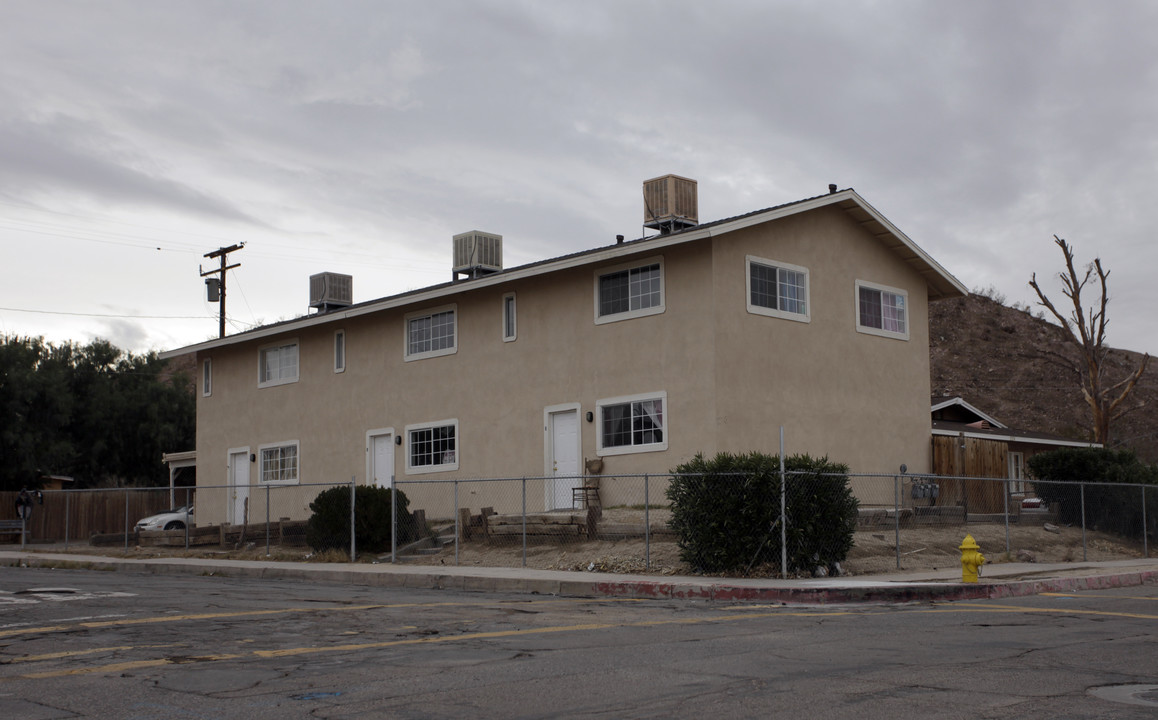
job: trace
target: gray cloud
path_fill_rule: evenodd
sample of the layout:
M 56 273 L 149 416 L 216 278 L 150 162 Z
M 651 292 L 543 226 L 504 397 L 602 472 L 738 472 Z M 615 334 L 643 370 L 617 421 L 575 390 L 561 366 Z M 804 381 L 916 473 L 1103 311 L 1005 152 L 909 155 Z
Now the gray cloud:
M 1158 63 L 1151 38 L 1158 7 L 1142 1 L 1107 4 L 1037 0 L 956 4 L 907 2 L 588 2 L 568 5 L 513 2 L 172 2 L 38 3 L 17 1 L 0 4 L 0 197 L 86 213 L 102 207 L 101 222 L 138 222 L 171 239 L 175 227 L 206 250 L 243 239 L 249 242 L 238 279 L 249 305 L 235 308 L 250 317 L 282 317 L 300 310 L 304 276 L 320 268 L 357 270 L 356 292 L 383 294 L 442 280 L 448 273 L 449 235 L 476 227 L 505 234 L 508 259 L 537 260 L 639 233 L 641 180 L 672 171 L 699 179 L 702 218 L 719 218 L 824 192 L 829 181 L 855 188 L 969 286 L 995 286 L 1014 300 L 1028 300 L 1027 277 L 1055 271 L 1051 234 L 1069 236 L 1082 256 L 1101 255 L 1112 270 L 1114 344 L 1158 351 L 1158 321 L 1149 317 L 1149 269 L 1158 258 L 1146 231 L 1155 223 L 1149 193 L 1158 159 L 1152 128 L 1158 125 Z M 194 270 L 165 265 L 173 283 L 190 283 L 177 297 L 197 297 Z M 146 324 L 151 342 L 181 342 L 175 335 Z M 200 314 L 204 307 L 176 304 L 174 315 Z

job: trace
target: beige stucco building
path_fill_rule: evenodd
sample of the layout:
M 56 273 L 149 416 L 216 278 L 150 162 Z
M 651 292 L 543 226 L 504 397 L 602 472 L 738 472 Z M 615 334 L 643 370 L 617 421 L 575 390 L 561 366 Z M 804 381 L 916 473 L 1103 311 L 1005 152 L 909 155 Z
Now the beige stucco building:
M 913 473 L 930 471 L 928 302 L 966 293 L 962 285 L 851 188 L 709 224 L 694 225 L 694 214 L 657 235 L 501 271 L 493 264 L 476 277 L 319 313 L 168 353 L 196 353 L 202 376 L 197 411 L 198 486 L 242 483 L 252 488 L 326 482 L 378 483 L 465 478 L 578 476 L 586 461 L 602 459 L 602 476 L 664 472 L 698 453 L 778 451 L 781 425 L 789 452 L 828 456 L 860 472 L 894 472 L 904 462 Z M 528 509 L 571 506 L 574 479 L 536 481 L 529 494 Z M 198 492 L 198 523 L 241 521 L 239 501 Z M 471 486 L 479 505 L 514 506 L 518 494 L 486 498 L 486 484 Z M 414 508 L 424 493 L 442 492 L 432 486 L 406 485 Z M 617 484 L 605 482 L 603 504 L 614 505 Z

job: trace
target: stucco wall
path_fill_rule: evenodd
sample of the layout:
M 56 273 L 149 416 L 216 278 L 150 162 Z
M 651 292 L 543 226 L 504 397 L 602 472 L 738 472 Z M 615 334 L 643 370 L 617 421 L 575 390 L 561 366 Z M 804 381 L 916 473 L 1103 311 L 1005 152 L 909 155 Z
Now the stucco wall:
M 198 401 L 198 482 L 203 485 L 228 483 L 228 448 L 247 448 L 259 457 L 262 444 L 298 440 L 301 483 L 367 481 L 367 431 L 390 428 L 399 436 L 409 424 L 458 419 L 458 471 L 407 475 L 404 444 L 395 447 L 394 470 L 399 481 L 538 476 L 549 472 L 544 408 L 574 403 L 580 409 L 581 458 L 596 458 L 597 423 L 585 420 L 600 399 L 665 391 L 666 451 L 604 456 L 603 476 L 664 472 L 698 452 L 778 450 L 778 427 L 784 425 L 788 452 L 827 455 L 860 471 L 894 472 L 902 462 L 915 472 L 927 471 L 929 459 L 927 296 L 925 280 L 833 206 L 697 242 L 659 249 L 640 247 L 636 259 L 663 258 L 666 309 L 661 314 L 602 324 L 594 322 L 595 275 L 631 258 L 564 270 L 495 287 L 472 289 L 468 281 L 454 298 L 351 318 L 200 353 L 213 362 L 213 394 Z M 809 268 L 811 321 L 805 324 L 746 312 L 745 256 L 750 254 Z M 904 341 L 856 332 L 855 281 L 859 279 L 908 290 L 909 339 Z M 456 304 L 459 344 L 455 354 L 405 362 L 403 329 L 405 312 Z M 259 348 L 295 337 L 299 344 L 299 381 L 258 388 Z M 459 505 L 513 511 L 522 507 L 521 483 L 498 486 L 463 483 Z M 427 507 L 429 516 L 450 516 L 454 497 L 446 486 L 403 484 L 415 507 Z M 643 503 L 643 480 L 605 485 L 604 505 Z M 515 342 L 502 342 L 502 297 L 516 293 L 518 332 Z M 225 497 L 203 492 L 198 505 L 199 522 L 217 522 L 224 517 Z M 333 337 L 338 328 L 346 332 L 346 371 L 333 373 Z M 527 507 L 538 510 L 546 494 L 541 481 L 531 480 Z M 651 502 L 662 499 L 662 484 L 651 485 Z M 251 464 L 251 483 L 258 483 L 261 462 Z

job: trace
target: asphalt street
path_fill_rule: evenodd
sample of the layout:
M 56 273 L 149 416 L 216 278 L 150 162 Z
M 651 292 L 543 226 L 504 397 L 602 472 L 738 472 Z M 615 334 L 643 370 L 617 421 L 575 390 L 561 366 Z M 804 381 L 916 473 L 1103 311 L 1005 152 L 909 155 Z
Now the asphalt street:
M 0 574 L 0 718 L 214 718 L 669 717 L 673 716 L 877 718 L 914 717 L 1153 717 L 1158 707 L 1158 589 L 1155 585 L 999 600 L 816 607 L 770 604 L 561 597 L 347 586 L 323 583 L 5 567 Z

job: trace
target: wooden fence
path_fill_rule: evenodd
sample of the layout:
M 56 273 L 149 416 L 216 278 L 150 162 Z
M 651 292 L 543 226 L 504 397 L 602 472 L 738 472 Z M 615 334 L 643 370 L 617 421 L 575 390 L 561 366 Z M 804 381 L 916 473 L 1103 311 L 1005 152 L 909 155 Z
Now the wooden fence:
M 31 542 L 62 542 L 66 539 L 83 542 L 95 534 L 118 533 L 131 532 L 136 523 L 143 518 L 170 509 L 169 487 L 98 490 L 43 491 L 43 504 L 35 502 L 28 524 Z M 0 518 L 19 519 L 15 504 L 19 492 L 0 492 Z M 178 504 L 182 504 L 182 498 L 178 497 Z M 18 543 L 20 538 L 11 536 Z

